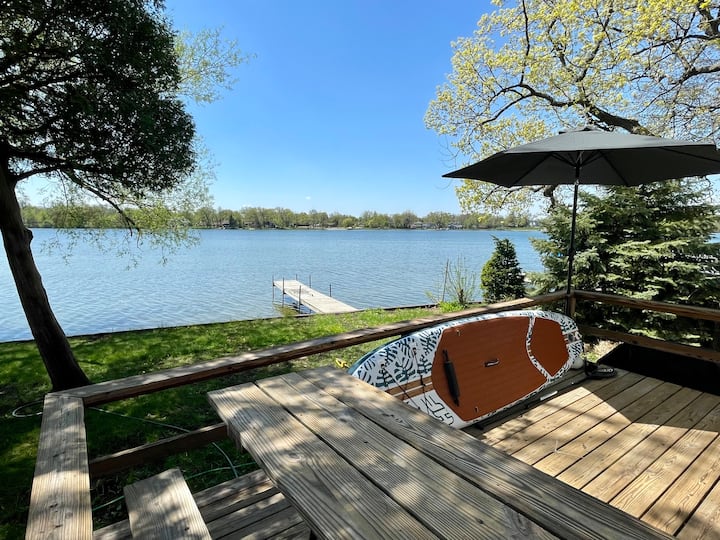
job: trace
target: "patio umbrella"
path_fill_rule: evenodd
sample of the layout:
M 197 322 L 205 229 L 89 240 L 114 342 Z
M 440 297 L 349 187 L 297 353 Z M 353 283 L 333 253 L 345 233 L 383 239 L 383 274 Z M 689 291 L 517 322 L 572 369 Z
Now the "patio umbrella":
M 588 184 L 634 186 L 662 180 L 720 173 L 720 153 L 714 143 L 703 143 L 615 132 L 603 131 L 590 126 L 577 130 L 561 132 L 559 135 L 499 152 L 476 163 L 444 175 L 446 177 L 482 180 L 507 187 L 541 185 L 574 184 L 570 242 L 568 250 L 567 296 L 571 292 L 574 255 L 578 189 L 579 183 Z

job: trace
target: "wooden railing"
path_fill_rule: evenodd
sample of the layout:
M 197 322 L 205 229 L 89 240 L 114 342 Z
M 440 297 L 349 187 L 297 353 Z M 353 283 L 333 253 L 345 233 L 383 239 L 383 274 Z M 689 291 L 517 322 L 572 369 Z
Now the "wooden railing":
M 564 291 L 451 313 L 426 317 L 248 352 L 238 355 L 152 373 L 104 382 L 56 394 L 48 394 L 41 433 L 26 538 L 90 538 L 92 533 L 89 490 L 89 479 L 111 474 L 144 463 L 210 444 L 228 436 L 223 423 L 201 427 L 191 432 L 97 458 L 88 463 L 83 414 L 65 415 L 68 426 L 64 426 L 64 432 L 71 434 L 72 449 L 67 450 L 79 454 L 59 461 L 53 449 L 57 446 L 57 430 L 49 423 L 58 415 L 56 396 L 86 406 L 112 402 L 308 356 L 405 334 L 445 322 L 475 315 L 561 303 L 567 299 Z M 587 301 L 612 304 L 635 309 L 647 309 L 699 319 L 720 321 L 720 310 L 715 310 L 633 299 L 584 291 L 574 291 L 568 299 L 571 306 Z M 581 332 L 585 335 L 640 345 L 718 362 L 720 357 L 717 352 L 624 333 L 583 326 Z
M 446 314 L 431 316 L 338 334 L 244 353 L 237 356 L 227 357 L 176 368 L 99 383 L 67 391 L 64 393 L 83 400 L 85 406 L 97 405 L 155 392 L 253 369 L 377 340 L 401 335 L 445 322 L 485 313 L 492 313 L 514 309 L 520 309 L 558 302 L 565 297 L 565 293 L 552 293 L 546 295 L 515 300 Z
M 444 322 L 481 314 L 526 308 L 558 302 L 564 299 L 564 293 L 554 293 L 546 295 L 521 299 L 440 315 L 431 316 L 333 335 L 244 353 L 238 356 L 222 358 L 181 367 L 104 382 L 68 391 L 67 394 L 83 400 L 85 406 L 97 405 L 228 375 L 321 353 L 409 333 Z M 89 464 L 89 471 L 92 478 L 108 475 L 138 465 L 216 442 L 228 436 L 223 422 L 214 425 L 202 427 L 194 431 L 93 459 Z
M 600 293 L 578 290 L 573 293 L 574 303 L 583 302 L 590 302 L 606 304 L 633 309 L 646 310 L 699 320 L 704 320 L 720 322 L 720 310 L 700 307 L 637 299 Z M 581 324 L 579 328 L 582 335 L 586 337 L 595 337 L 612 341 L 626 343 L 707 361 L 720 362 L 720 352 L 705 348 L 681 344 L 630 333 L 598 328 Z

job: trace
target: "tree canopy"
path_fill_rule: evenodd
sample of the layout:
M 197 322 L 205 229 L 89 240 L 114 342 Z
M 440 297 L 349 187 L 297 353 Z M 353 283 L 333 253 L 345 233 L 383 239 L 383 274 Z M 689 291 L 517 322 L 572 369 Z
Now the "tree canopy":
M 0 0 L 0 139 L 0 228 L 8 260 L 30 327 L 55 389 L 62 389 L 87 382 L 52 311 L 30 248 L 32 234 L 24 227 L 16 190 L 23 181 L 39 175 L 55 180 L 64 199 L 74 201 L 89 196 L 118 211 L 128 227 L 152 226 L 152 221 L 138 223 L 128 209 L 149 208 L 157 211 L 145 214 L 167 226 L 168 201 L 200 197 L 207 192 L 203 177 L 191 176 L 198 162 L 193 121 L 183 102 L 183 93 L 195 87 L 203 99 L 214 98 L 207 75 L 218 77 L 224 61 L 237 57 L 232 47 L 228 58 L 215 62 L 217 54 L 204 62 L 208 69 L 182 72 L 176 49 L 178 38 L 163 14 L 163 2 L 156 0 L 108 0 L 100 3 L 77 0 Z M 188 44 L 186 59 L 192 66 L 198 46 L 196 42 Z M 204 79 L 205 85 L 194 83 L 192 77 Z M 228 84 L 227 78 L 216 82 Z
M 545 0 L 496 1 L 496 10 L 482 17 L 473 36 L 458 39 L 453 45 L 452 71 L 427 110 L 425 124 L 447 138 L 456 156 L 472 162 L 511 147 L 557 134 L 562 129 L 590 124 L 602 129 L 693 140 L 718 140 L 720 130 L 720 0 L 549 1 Z M 656 300 L 669 300 L 716 307 L 719 301 L 717 276 L 718 246 L 708 241 L 717 226 L 710 182 L 681 181 L 650 184 L 637 189 L 614 188 L 582 193 L 578 224 L 575 286 Z M 506 189 L 486 182 L 466 180 L 456 189 L 464 211 L 528 208 L 541 192 L 549 197 L 550 216 L 546 224 L 548 239 L 536 243 L 548 273 L 534 278 L 544 291 L 557 288 L 566 272 L 571 210 L 551 187 Z M 586 315 L 637 330 L 646 324 L 605 313 Z
M 180 76 L 174 50 L 174 34 L 161 16 L 159 2 L 148 5 L 141 1 L 113 0 L 101 3 L 66 1 L 15 0 L 5 4 L 0 30 L 3 54 L 0 60 L 0 149 L 2 172 L 6 182 L 13 184 L 38 174 L 53 176 L 76 185 L 116 207 L 128 200 L 174 187 L 192 171 L 195 162 L 193 147 L 194 125 L 177 94 Z
M 592 123 L 605 129 L 622 129 L 634 133 L 692 139 L 717 139 L 720 129 L 720 3 L 716 0 L 654 0 L 615 2 L 608 0 L 568 1 L 528 0 L 508 1 L 496 0 L 497 10 L 482 16 L 473 36 L 458 39 L 453 45 L 452 71 L 427 109 L 426 124 L 448 139 L 457 156 L 473 161 L 510 147 L 556 134 L 562 128 Z M 464 211 L 528 205 L 533 190 L 523 189 L 512 192 L 487 183 L 466 181 L 457 188 Z
M 708 182 L 689 179 L 642 186 L 637 188 L 609 187 L 605 196 L 582 192 L 583 211 L 578 222 L 576 240 L 578 251 L 573 285 L 581 289 L 658 301 L 666 301 L 717 308 L 720 303 L 720 243 L 710 241 L 716 226 L 717 206 L 709 203 L 702 193 Z M 667 315 L 637 310 L 619 311 L 596 305 L 593 310 L 583 309 L 580 316 L 585 321 L 601 327 L 631 328 L 649 335 L 661 332 L 664 337 L 674 339 L 692 334 L 706 345 L 712 343 L 716 329 L 711 325 L 678 320 L 671 326 L 661 324 Z M 557 248 L 568 239 L 569 211 L 559 204 L 551 211 L 546 223 L 547 238 L 531 240 L 540 255 L 547 273 L 533 276 L 542 293 L 554 289 L 565 279 L 566 265 L 565 253 Z
M 423 217 L 409 211 L 393 214 L 381 214 L 374 212 L 364 212 L 361 217 L 335 212 L 329 213 L 315 210 L 296 212 L 287 208 L 244 207 L 237 210 L 202 206 L 198 208 L 172 212 L 169 218 L 195 229 L 219 228 L 238 229 L 262 229 L 267 228 L 282 229 L 305 228 L 371 228 L 375 223 L 383 228 L 404 229 L 476 229 L 527 228 L 531 226 L 530 217 L 513 214 L 509 216 L 471 215 L 457 215 L 444 212 L 431 212 Z M 35 206 L 21 202 L 23 219 L 26 226 L 32 228 L 50 228 L 65 229 L 67 234 L 93 229 L 97 233 L 100 229 L 123 228 L 125 224 L 122 218 L 113 209 L 106 206 L 80 204 L 68 206 L 64 201 L 47 206 Z M 127 214 L 135 222 L 142 222 L 138 211 L 128 209 Z

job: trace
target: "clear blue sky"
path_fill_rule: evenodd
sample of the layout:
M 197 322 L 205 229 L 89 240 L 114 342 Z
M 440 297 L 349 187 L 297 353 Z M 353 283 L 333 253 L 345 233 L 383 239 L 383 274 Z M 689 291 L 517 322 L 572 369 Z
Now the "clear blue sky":
M 358 215 L 367 210 L 391 214 L 411 210 L 421 217 L 432 211 L 460 213 L 452 182 L 440 176 L 464 164 L 451 158 L 444 140 L 424 126 L 423 119 L 427 106 L 451 69 L 451 42 L 461 36 L 471 36 L 482 13 L 493 9 L 487 0 L 239 0 L 165 0 L 168 14 L 176 28 L 190 30 L 223 27 L 224 38 L 237 40 L 243 51 L 256 57 L 235 72 L 238 82 L 219 102 L 191 108 L 199 132 L 217 162 L 217 179 L 211 189 L 216 206 L 232 209 L 253 206 L 269 208 L 284 207 L 298 212 L 312 210 Z

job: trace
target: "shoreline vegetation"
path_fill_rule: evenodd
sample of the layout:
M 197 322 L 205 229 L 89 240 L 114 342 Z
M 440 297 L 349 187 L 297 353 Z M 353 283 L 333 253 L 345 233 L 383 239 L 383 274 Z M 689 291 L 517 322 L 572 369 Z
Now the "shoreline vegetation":
M 393 214 L 386 214 L 370 211 L 363 212 L 360 216 L 315 211 L 297 212 L 284 208 L 268 208 L 249 207 L 238 210 L 204 207 L 192 212 L 177 212 L 174 217 L 192 229 L 350 229 L 358 228 L 369 229 L 477 229 L 538 228 L 538 222 L 527 214 L 510 213 L 506 216 L 470 213 L 466 214 L 454 214 L 446 212 L 432 212 L 422 218 L 411 211 Z M 126 228 L 126 224 L 121 217 L 113 208 L 97 205 L 76 205 L 56 204 L 49 206 L 39 206 L 24 204 L 22 210 L 24 224 L 30 228 L 50 228 L 69 229 L 78 228 L 97 229 Z M 126 213 L 132 218 L 134 211 L 128 208 Z

